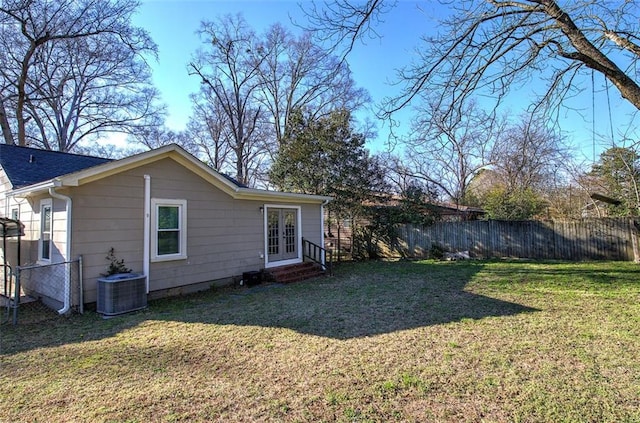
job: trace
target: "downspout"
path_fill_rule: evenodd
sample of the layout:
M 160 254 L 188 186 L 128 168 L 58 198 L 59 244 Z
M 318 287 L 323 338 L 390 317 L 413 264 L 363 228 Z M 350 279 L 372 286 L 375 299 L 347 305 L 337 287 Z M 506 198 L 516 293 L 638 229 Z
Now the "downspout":
M 321 216 L 321 223 L 320 232 L 321 230 L 320 239 L 320 245 L 323 249 L 325 248 L 324 227 L 325 223 L 324 218 L 324 207 L 328 204 L 330 200 L 324 200 L 321 204 L 320 210 Z M 322 255 L 322 265 L 326 267 L 326 253 Z M 330 229 L 329 227 L 329 231 L 330 233 Z
M 143 243 L 144 241 L 143 250 L 143 273 L 146 277 L 146 293 L 149 294 L 150 260 L 150 218 L 151 176 L 144 174 L 144 230 Z
M 66 233 L 66 252 L 65 261 L 69 262 L 71 258 L 72 222 L 72 200 L 70 197 L 60 194 L 55 191 L 55 187 L 50 187 L 49 190 L 51 197 L 66 201 L 66 220 L 67 224 Z M 70 276 L 71 268 L 67 267 L 65 275 L 64 297 L 63 308 L 57 311 L 61 315 L 66 314 L 70 309 L 71 306 L 70 301 L 71 280 Z

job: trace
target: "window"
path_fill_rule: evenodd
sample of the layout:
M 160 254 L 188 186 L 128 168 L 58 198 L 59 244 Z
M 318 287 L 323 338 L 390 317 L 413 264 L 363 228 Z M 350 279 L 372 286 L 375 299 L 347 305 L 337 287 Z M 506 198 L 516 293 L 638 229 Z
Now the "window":
M 155 261 L 187 259 L 186 244 L 186 200 L 152 199 L 152 219 L 151 224 L 153 229 L 151 258 Z
M 41 200 L 40 207 L 40 224 L 39 251 L 38 259 L 41 261 L 50 262 L 51 261 L 52 241 L 52 225 L 53 221 L 52 204 L 51 199 Z
M 19 220 L 19 209 L 17 208 L 13 208 L 11 211 L 11 219 L 14 220 Z

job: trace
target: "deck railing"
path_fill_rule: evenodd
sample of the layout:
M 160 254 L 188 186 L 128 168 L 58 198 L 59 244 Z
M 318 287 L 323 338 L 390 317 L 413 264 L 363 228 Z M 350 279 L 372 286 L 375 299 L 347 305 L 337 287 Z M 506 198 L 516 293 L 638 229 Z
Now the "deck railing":
M 319 264 L 330 276 L 332 272 L 333 252 L 322 247 L 304 238 L 302 239 L 303 246 L 303 258 L 308 259 Z

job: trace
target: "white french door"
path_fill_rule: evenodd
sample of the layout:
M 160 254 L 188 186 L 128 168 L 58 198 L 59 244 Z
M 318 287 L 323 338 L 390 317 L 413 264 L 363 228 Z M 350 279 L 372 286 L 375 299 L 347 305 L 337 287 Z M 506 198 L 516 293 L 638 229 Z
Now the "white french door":
M 270 263 L 297 260 L 299 257 L 299 208 L 292 208 L 267 207 L 266 230 L 266 241 L 267 263 Z

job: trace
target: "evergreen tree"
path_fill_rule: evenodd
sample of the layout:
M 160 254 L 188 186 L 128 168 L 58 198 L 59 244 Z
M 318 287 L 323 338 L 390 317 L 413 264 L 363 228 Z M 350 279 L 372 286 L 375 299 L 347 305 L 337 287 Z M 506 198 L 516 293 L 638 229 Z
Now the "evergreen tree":
M 638 186 L 640 183 L 640 157 L 637 152 L 632 149 L 623 147 L 612 147 L 603 152 L 600 156 L 599 162 L 593 165 L 592 170 L 588 176 L 595 179 L 596 189 L 602 191 L 601 193 L 615 200 L 621 201 L 620 204 L 609 204 L 606 206 L 611 216 L 636 216 L 640 215 L 640 195 Z
M 270 180 L 279 190 L 321 195 L 328 195 L 334 197 L 329 207 L 336 217 L 352 217 L 362 211 L 362 205 L 375 193 L 385 189 L 384 174 L 377 158 L 371 156 L 364 146 L 366 137 L 352 128 L 351 114 L 346 110 L 334 110 L 326 116 L 315 120 L 310 119 L 303 110 L 297 109 L 292 115 L 286 130 L 282 145 L 270 171 Z

